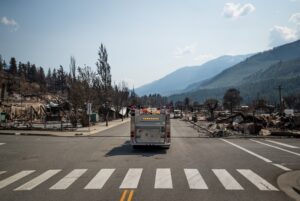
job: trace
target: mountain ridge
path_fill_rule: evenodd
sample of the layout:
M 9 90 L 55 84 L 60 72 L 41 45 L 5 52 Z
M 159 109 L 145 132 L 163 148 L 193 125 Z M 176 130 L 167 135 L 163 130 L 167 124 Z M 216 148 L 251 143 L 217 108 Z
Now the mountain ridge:
M 262 94 L 264 98 L 270 101 L 277 100 L 278 92 L 276 89 L 280 84 L 285 88 L 284 95 L 288 95 L 290 93 L 296 93 L 300 88 L 300 40 L 265 51 L 252 56 L 217 75 L 200 86 L 197 90 L 187 91 L 185 93 L 175 94 L 169 97 L 170 100 L 182 100 L 186 97 L 189 97 L 197 101 L 203 101 L 208 98 L 216 98 L 221 100 L 226 90 L 233 87 L 239 89 L 246 102 L 250 102 L 256 98 L 258 94 Z M 224 83 L 224 80 L 232 80 L 235 82 Z M 230 73 L 230 77 L 225 77 Z M 218 83 L 218 78 L 222 81 Z M 214 86 L 217 82 L 219 85 Z M 252 69 L 251 65 L 255 65 Z
M 233 65 L 247 58 L 253 54 L 246 54 L 244 55 L 224 55 L 204 63 L 204 64 L 197 66 L 188 66 L 180 68 L 168 74 L 163 77 L 148 84 L 142 86 L 136 89 L 135 90 L 138 95 L 143 95 L 153 93 L 159 93 L 162 95 L 170 95 L 173 93 L 179 93 L 183 90 L 189 85 L 193 83 L 206 80 L 212 77 Z

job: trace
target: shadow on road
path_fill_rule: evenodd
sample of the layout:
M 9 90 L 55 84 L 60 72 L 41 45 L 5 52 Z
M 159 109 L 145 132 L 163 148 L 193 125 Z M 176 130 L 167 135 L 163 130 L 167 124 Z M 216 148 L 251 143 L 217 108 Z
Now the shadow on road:
M 112 156 L 129 155 L 139 155 L 145 157 L 149 157 L 160 154 L 166 154 L 167 152 L 167 150 L 165 148 L 161 147 L 148 146 L 144 146 L 138 147 L 134 149 L 133 148 L 130 143 L 130 141 L 126 141 L 121 146 L 115 147 L 108 152 L 107 152 L 105 156 L 108 157 Z

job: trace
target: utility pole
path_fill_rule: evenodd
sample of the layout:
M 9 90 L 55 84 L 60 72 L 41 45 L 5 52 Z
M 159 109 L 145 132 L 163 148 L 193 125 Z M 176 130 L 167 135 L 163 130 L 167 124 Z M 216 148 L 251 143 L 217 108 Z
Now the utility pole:
M 278 87 L 279 97 L 280 109 L 280 113 L 279 111 L 280 117 L 283 113 L 283 109 L 282 98 L 282 94 L 281 89 L 282 91 L 282 87 L 280 84 Z

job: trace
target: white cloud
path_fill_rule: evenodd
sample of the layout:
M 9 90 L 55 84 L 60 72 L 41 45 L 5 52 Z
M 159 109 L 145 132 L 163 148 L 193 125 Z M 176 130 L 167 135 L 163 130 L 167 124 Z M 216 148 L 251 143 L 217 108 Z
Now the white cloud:
M 5 16 L 1 18 L 1 24 L 13 26 L 17 26 L 17 22 L 13 19 L 10 19 Z
M 298 25 L 300 25 L 300 13 L 294 13 L 294 15 L 293 13 L 289 19 L 289 21 L 294 23 Z
M 216 57 L 215 56 L 210 54 L 203 54 L 199 55 L 193 59 L 198 62 L 199 62 L 199 64 L 203 63 L 212 59 Z
M 238 18 L 242 16 L 244 16 L 255 11 L 255 7 L 254 5 L 249 3 L 243 5 L 236 3 L 238 4 L 232 3 L 226 3 L 223 9 L 223 16 L 227 18 Z
M 13 19 L 10 19 L 5 16 L 0 19 L 0 24 L 2 24 L 6 26 L 10 26 L 14 28 L 13 29 L 12 31 L 16 31 L 19 27 L 18 23 Z
M 178 58 L 185 56 L 185 55 L 189 55 L 194 54 L 195 50 L 197 45 L 195 44 L 190 44 L 192 45 L 188 45 L 184 47 L 180 47 L 176 48 L 176 49 L 174 53 L 175 57 L 179 57 Z
M 272 47 L 277 46 L 290 42 L 297 40 L 299 37 L 299 35 L 297 31 L 293 29 L 283 26 L 274 26 L 270 31 L 270 46 Z

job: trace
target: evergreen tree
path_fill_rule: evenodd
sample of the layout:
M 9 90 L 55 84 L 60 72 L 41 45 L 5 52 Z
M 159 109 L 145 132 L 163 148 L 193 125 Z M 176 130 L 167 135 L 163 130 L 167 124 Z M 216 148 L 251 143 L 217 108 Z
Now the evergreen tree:
M 47 73 L 46 80 L 46 86 L 48 90 L 51 90 L 51 75 L 52 77 L 51 69 L 49 68 Z
M 18 71 L 17 69 L 18 76 L 21 76 L 22 72 L 22 63 L 20 61 L 18 64 Z
M 17 65 L 16 60 L 13 56 L 10 61 L 9 73 L 13 74 L 11 75 L 16 75 L 17 73 Z
M 27 65 L 23 63 L 22 62 L 21 69 L 21 76 L 24 78 L 26 78 L 27 70 Z
M 38 83 L 44 87 L 46 84 L 46 80 L 44 70 L 41 66 L 38 70 Z
M 4 67 L 3 69 L 3 60 L 1 54 L 0 57 L 0 72 L 3 71 Z
M 4 59 L 3 61 L 3 70 L 7 71 L 7 65 Z
M 55 91 L 57 90 L 57 72 L 55 68 L 54 68 L 52 73 L 51 82 L 51 89 Z
M 65 73 L 62 65 L 61 64 L 57 72 L 57 85 L 59 90 L 63 92 L 64 92 L 64 91 L 66 87 L 66 75 Z
M 28 81 L 30 78 L 29 79 L 30 75 L 29 76 L 31 65 L 29 61 L 28 61 L 26 65 L 25 72 L 25 77 Z
M 30 67 L 28 75 L 29 81 L 29 82 L 33 83 L 31 82 L 38 82 L 37 68 L 36 67 L 34 63 L 33 65 L 30 66 L 32 67 Z

